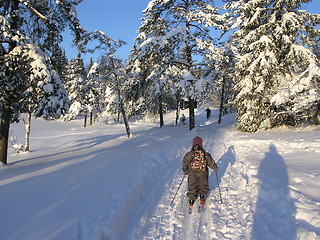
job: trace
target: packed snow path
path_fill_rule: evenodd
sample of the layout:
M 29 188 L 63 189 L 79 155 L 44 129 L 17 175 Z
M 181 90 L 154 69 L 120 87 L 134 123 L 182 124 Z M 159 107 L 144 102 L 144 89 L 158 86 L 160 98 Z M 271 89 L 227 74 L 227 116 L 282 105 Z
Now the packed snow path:
M 221 204 L 215 174 L 212 170 L 209 179 L 211 189 L 204 210 L 198 214 L 194 208 L 192 215 L 187 214 L 187 199 L 185 195 L 187 191 L 187 180 L 185 179 L 172 208 L 168 207 L 183 177 L 180 168 L 182 156 L 189 149 L 188 145 L 176 152 L 177 170 L 173 178 L 165 182 L 166 193 L 151 192 L 161 199 L 154 209 L 147 209 L 133 235 L 128 236 L 128 239 L 255 239 L 269 240 L 274 239 L 284 240 L 301 239 L 320 239 L 320 194 L 318 189 L 320 177 L 319 165 L 320 141 L 317 137 L 319 127 L 314 133 L 311 128 L 307 134 L 297 131 L 291 136 L 292 132 L 275 132 L 268 138 L 269 133 L 251 134 L 239 134 L 227 123 L 219 127 L 209 128 L 205 126 L 197 128 L 193 134 L 204 137 L 206 149 L 215 156 L 219 166 L 219 179 L 221 179 L 222 202 Z M 286 157 L 289 162 L 289 174 L 285 161 Z M 302 173 L 300 169 L 309 170 Z M 306 144 L 305 136 L 309 136 Z M 304 179 L 296 176 L 303 176 Z
M 226 116 L 221 125 L 217 127 L 215 111 L 211 119 L 205 119 L 205 109 L 198 109 L 196 121 L 197 127 L 189 133 L 186 126 L 174 126 L 166 119 L 167 125 L 161 129 L 156 126 L 142 122 L 131 123 L 132 132 L 136 135 L 131 139 L 125 139 L 123 125 L 107 126 L 101 123 L 86 129 L 81 129 L 82 121 L 67 124 L 56 122 L 49 123 L 37 120 L 35 125 L 31 144 L 34 150 L 29 153 L 11 157 L 9 166 L 0 166 L 0 218 L 1 222 L 0 239 L 12 240 L 57 239 L 73 239 L 84 240 L 109 239 L 113 240 L 134 239 L 235 239 L 287 239 L 320 240 L 320 151 L 319 126 L 300 129 L 280 129 L 263 133 L 250 134 L 238 133 L 234 126 L 234 115 Z M 223 203 L 220 203 L 215 172 L 210 172 L 209 180 L 211 189 L 203 211 L 198 214 L 195 209 L 191 215 L 187 214 L 186 204 L 187 179 L 185 179 L 171 208 L 169 206 L 183 177 L 181 166 L 182 157 L 190 148 L 192 138 L 198 134 L 204 139 L 204 147 L 217 161 L 219 168 L 219 177 Z M 11 134 L 24 133 L 17 125 Z M 172 115 L 167 115 L 168 119 L 175 119 Z

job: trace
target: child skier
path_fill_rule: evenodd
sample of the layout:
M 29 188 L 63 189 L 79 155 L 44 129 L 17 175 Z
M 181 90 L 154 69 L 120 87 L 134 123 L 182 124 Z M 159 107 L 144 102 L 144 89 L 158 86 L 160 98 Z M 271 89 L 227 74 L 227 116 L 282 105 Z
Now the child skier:
M 198 136 L 193 139 L 192 144 L 192 149 L 184 156 L 182 165 L 182 169 L 184 173 L 188 175 L 188 191 L 187 195 L 189 199 L 189 205 L 191 209 L 196 199 L 200 196 L 200 206 L 204 204 L 206 196 L 209 190 L 208 177 L 209 173 L 208 166 L 213 169 L 217 173 L 218 168 L 210 153 L 206 152 L 203 148 L 202 139 Z

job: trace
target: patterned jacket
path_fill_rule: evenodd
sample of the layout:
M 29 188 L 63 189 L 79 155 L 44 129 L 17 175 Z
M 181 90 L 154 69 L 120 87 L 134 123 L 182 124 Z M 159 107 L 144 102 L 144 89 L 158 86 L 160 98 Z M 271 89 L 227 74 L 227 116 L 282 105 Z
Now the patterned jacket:
M 186 153 L 183 159 L 182 168 L 182 169 L 184 173 L 189 172 L 191 172 L 194 171 L 190 169 L 190 166 L 194 158 L 195 153 L 196 149 L 192 149 L 192 150 Z M 203 150 L 205 154 L 204 154 L 206 162 L 206 166 L 209 166 L 211 168 L 215 170 L 217 170 L 217 165 L 213 159 L 210 153 L 207 152 L 202 149 Z M 206 167 L 206 171 L 208 172 L 208 168 Z

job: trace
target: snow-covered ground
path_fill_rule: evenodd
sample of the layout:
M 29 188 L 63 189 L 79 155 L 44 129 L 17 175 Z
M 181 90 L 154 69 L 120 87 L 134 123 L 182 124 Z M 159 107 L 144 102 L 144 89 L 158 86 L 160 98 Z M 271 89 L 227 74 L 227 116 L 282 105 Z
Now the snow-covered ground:
M 188 132 L 188 126 L 173 126 L 174 113 L 166 115 L 166 125 L 161 129 L 155 124 L 139 121 L 129 123 L 135 137 L 127 139 L 123 125 L 98 123 L 82 129 L 82 119 L 66 123 L 55 121 L 33 120 L 31 139 L 31 152 L 10 156 L 8 165 L 0 167 L 0 240 L 32 240 L 55 239 L 59 240 L 134 239 L 220 239 L 258 239 L 267 240 L 320 239 L 320 127 L 308 127 L 297 129 L 279 129 L 261 133 L 250 134 L 237 132 L 233 115 L 226 116 L 220 126 L 216 124 L 217 112 L 213 110 L 212 119 L 206 120 L 204 109 L 198 109 L 196 120 L 197 128 Z M 170 204 L 183 177 L 181 166 L 182 157 L 190 149 L 192 138 L 197 135 L 204 139 L 204 147 L 217 160 L 222 200 L 221 204 L 215 172 L 211 171 L 209 179 L 211 189 L 204 210 L 200 213 L 194 212 L 190 215 L 186 213 L 186 178 L 182 183 L 181 187 L 171 207 Z M 23 143 L 24 127 L 20 124 L 11 125 L 11 135 L 16 136 L 19 142 Z

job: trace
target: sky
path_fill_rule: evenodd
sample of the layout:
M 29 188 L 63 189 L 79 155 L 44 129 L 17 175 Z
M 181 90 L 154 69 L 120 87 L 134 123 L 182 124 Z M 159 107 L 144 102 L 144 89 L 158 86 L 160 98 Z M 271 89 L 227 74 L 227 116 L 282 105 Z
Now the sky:
M 77 6 L 78 17 L 83 27 L 89 31 L 100 30 L 110 37 L 115 40 L 124 40 L 128 44 L 118 49 L 117 53 L 121 58 L 126 59 L 129 54 L 135 38 L 137 35 L 136 31 L 137 31 L 141 23 L 141 19 L 143 16 L 143 11 L 151 0 L 121 0 L 117 1 L 111 0 L 97 0 L 93 1 L 85 0 Z M 66 40 L 64 44 L 68 58 L 72 58 L 77 56 L 77 51 L 67 46 L 71 43 L 71 37 L 65 35 Z M 100 56 L 100 52 L 95 54 L 85 56 L 85 61 L 88 62 L 91 56 L 95 60 Z
M 128 44 L 118 49 L 117 55 L 126 60 L 128 55 L 130 54 L 130 50 L 137 35 L 137 31 L 141 23 L 141 19 L 143 16 L 143 11 L 151 0 L 121 0 L 117 1 L 111 0 L 97 0 L 93 1 L 85 0 L 79 4 L 77 10 L 78 16 L 83 27 L 89 31 L 100 30 L 110 37 L 115 40 L 123 40 Z M 71 36 L 65 33 L 63 46 L 65 49 L 69 59 L 77 56 L 77 52 L 75 48 L 68 47 L 71 43 Z M 311 13 L 316 13 L 320 14 L 320 7 L 319 0 L 313 0 L 311 3 L 303 4 L 302 9 L 304 9 Z M 97 52 L 96 54 L 83 56 L 87 64 L 92 56 L 94 61 L 102 54 Z M 220 0 L 216 1 L 217 6 L 221 6 L 221 1 Z

